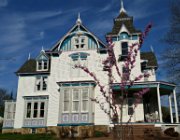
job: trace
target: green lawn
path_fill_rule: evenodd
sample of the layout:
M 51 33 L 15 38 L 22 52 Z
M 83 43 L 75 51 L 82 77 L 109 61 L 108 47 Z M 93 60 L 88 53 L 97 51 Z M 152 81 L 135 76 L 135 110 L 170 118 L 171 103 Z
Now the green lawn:
M 57 138 L 55 138 L 55 136 L 44 134 L 28 134 L 24 135 L 18 134 L 0 134 L 0 140 L 57 140 Z

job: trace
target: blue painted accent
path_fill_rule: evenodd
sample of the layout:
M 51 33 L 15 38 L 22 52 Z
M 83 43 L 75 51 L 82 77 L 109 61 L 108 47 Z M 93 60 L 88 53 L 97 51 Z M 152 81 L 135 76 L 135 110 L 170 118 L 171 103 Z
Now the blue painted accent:
M 157 87 L 157 84 L 150 84 L 152 85 L 148 84 L 143 84 L 145 85 L 135 85 L 131 86 L 130 90 L 131 89 L 135 89 L 148 88 L 153 88 Z M 118 85 L 113 85 L 113 90 L 120 90 L 120 86 Z M 129 86 L 124 87 L 127 89 L 128 87 Z
M 80 53 L 74 53 L 69 55 L 69 57 L 71 57 L 74 61 L 78 59 L 78 58 L 83 59 L 87 59 L 87 56 L 91 55 L 88 53 L 82 52 L 78 52 Z
M 65 87 L 72 86 L 90 86 L 88 85 L 92 86 L 96 86 L 96 84 L 94 83 L 83 83 L 80 82 L 76 83 L 66 83 L 60 84 Z
M 130 90 L 131 89 L 136 89 L 149 88 L 157 88 L 158 84 L 142 84 L 140 85 L 135 85 L 131 86 Z M 169 90 L 173 90 L 175 88 L 173 86 L 162 84 L 160 82 L 160 88 Z M 118 85 L 113 85 L 112 88 L 113 86 L 113 90 L 120 90 L 120 86 Z M 127 89 L 128 87 L 129 86 L 124 87 Z
M 138 36 L 137 35 L 133 35 L 132 38 L 132 40 L 137 40 L 138 38 Z
M 129 33 L 123 32 L 119 35 L 119 40 L 126 39 L 130 39 L 129 35 L 127 34 Z
M 24 126 L 21 128 L 47 128 L 47 126 Z
M 113 43 L 115 41 L 117 41 L 117 37 L 113 37 L 112 39 Z
M 97 49 L 97 44 L 95 40 L 94 41 L 94 37 L 93 39 L 92 37 L 88 35 L 88 49 Z
M 94 125 L 94 123 L 70 123 L 68 124 L 57 124 L 57 126 L 81 126 L 90 125 Z
M 63 41 L 61 45 L 60 50 L 62 50 L 66 51 L 71 50 L 71 40 L 73 36 L 71 36 L 73 35 L 69 36 Z
M 160 84 L 160 88 L 171 90 L 175 89 L 174 88 L 174 87 L 167 85 Z

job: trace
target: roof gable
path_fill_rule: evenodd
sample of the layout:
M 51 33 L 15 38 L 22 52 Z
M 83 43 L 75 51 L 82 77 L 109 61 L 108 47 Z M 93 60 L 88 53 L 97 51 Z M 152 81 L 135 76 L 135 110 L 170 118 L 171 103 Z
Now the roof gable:
M 67 40 L 65 39 L 70 39 L 75 35 L 83 35 L 83 34 L 92 38 L 93 41 L 97 44 L 97 48 L 96 49 L 102 48 L 106 48 L 106 45 L 92 33 L 82 24 L 75 24 L 60 40 L 52 47 L 51 51 L 60 51 L 61 49 L 61 44 L 62 46 L 64 42 L 65 44 Z M 69 43 L 70 45 L 70 42 Z

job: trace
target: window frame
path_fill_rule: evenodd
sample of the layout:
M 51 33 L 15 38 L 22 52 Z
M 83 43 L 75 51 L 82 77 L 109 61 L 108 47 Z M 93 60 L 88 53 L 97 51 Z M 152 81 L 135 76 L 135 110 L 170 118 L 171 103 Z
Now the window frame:
M 40 99 L 35 99 L 31 98 L 33 99 L 25 99 L 25 109 L 24 114 L 25 112 L 24 117 L 24 119 L 27 120 L 32 120 L 36 119 L 35 120 L 41 119 L 45 119 L 47 118 L 47 114 L 48 108 L 47 110 L 48 102 L 48 98 L 43 99 L 39 98 Z M 44 103 L 44 110 L 43 108 L 44 112 L 44 116 L 42 118 L 40 115 L 41 110 L 40 106 L 41 108 L 41 103 Z M 27 117 L 28 110 L 27 106 L 29 102 L 31 104 L 30 113 L 30 117 Z M 35 112 L 34 106 L 36 102 L 37 104 L 37 110 L 36 108 L 37 113 L 37 117 L 34 117 L 34 110 Z
M 81 36 L 75 36 L 73 39 L 73 45 L 74 43 L 73 47 L 74 45 L 74 50 L 85 50 L 87 47 L 87 40 L 86 42 L 87 38 L 87 37 L 83 35 Z M 84 45 L 83 46 L 83 47 L 80 46 Z M 77 46 L 78 46 L 78 47 L 77 48 Z
M 35 84 L 35 91 L 40 92 L 47 91 L 48 89 L 48 77 L 49 76 L 45 75 L 38 76 L 40 75 L 36 76 L 36 77 L 35 81 L 36 79 Z M 46 88 L 44 90 L 44 87 L 46 84 Z M 39 89 L 38 87 L 39 85 Z
M 129 52 L 128 42 L 123 41 L 122 43 L 121 41 L 121 50 L 120 61 L 124 61 L 127 57 Z M 126 47 L 124 47 L 123 43 L 124 45 L 126 42 Z M 126 52 L 125 54 L 123 53 Z
M 14 102 L 6 102 L 5 105 L 5 110 L 4 119 L 7 120 L 14 120 L 15 118 L 16 107 L 16 103 Z
M 63 90 L 63 100 L 62 111 L 64 113 L 66 113 L 70 111 L 70 101 L 71 103 L 70 98 L 71 90 L 67 88 Z M 68 96 L 68 100 L 65 100 L 64 96 L 65 98 L 65 92 L 64 91 L 67 90 L 69 95 Z M 64 109 L 65 104 L 63 103 L 68 102 L 68 107 L 67 111 L 65 110 Z M 67 93 L 66 92 L 66 94 L 67 94 Z
M 81 91 L 81 112 L 88 112 L 89 108 L 89 88 L 82 88 Z M 87 99 L 83 99 L 83 90 L 86 89 L 87 89 Z M 83 101 L 87 101 L 87 109 L 85 110 L 83 110 Z
M 81 93 L 81 89 L 77 88 L 73 88 L 72 91 L 72 107 L 71 111 L 74 113 L 80 112 L 80 104 L 81 100 L 80 99 Z M 74 99 L 74 92 L 75 94 L 74 90 L 77 90 L 78 98 L 79 99 Z M 74 103 L 78 103 L 78 110 L 74 110 Z

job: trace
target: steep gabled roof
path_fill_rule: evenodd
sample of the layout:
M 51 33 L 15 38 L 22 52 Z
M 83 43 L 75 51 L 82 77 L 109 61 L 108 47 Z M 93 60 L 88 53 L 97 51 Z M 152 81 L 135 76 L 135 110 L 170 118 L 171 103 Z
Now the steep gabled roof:
M 129 15 L 125 12 L 120 12 L 120 13 L 117 18 L 114 19 L 114 25 L 111 32 L 106 34 L 108 35 L 106 36 L 116 36 L 118 35 L 120 31 L 122 26 L 124 25 L 131 34 L 140 34 L 141 32 L 141 31 L 136 29 L 133 24 L 133 17 L 127 16 Z
M 91 32 L 81 23 L 82 24 L 78 24 L 76 23 L 62 38 L 58 41 L 57 42 L 52 48 L 51 51 L 59 51 L 57 50 L 59 46 L 67 36 L 68 36 L 72 33 L 78 29 L 76 28 L 79 28 L 83 31 L 88 33 L 96 39 L 97 39 L 98 43 L 105 48 L 106 46 L 104 43 Z
M 147 67 L 158 67 L 158 65 L 156 57 L 154 53 L 152 52 L 141 52 L 141 59 L 143 60 L 147 60 Z

